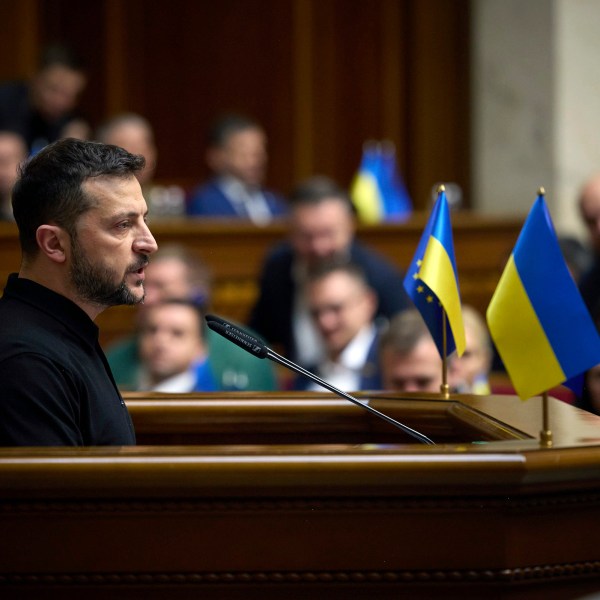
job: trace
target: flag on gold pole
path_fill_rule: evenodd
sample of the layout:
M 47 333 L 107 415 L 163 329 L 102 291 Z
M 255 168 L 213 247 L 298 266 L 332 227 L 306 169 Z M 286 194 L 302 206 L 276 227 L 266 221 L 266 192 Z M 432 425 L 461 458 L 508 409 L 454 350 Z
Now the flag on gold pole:
M 526 220 L 487 310 L 487 320 L 491 335 L 518 395 L 524 400 L 544 392 L 579 375 L 600 362 L 600 337 L 563 258 L 555 231 L 545 202 L 542 188 Z
M 446 385 L 446 359 L 455 349 L 460 357 L 465 347 L 465 336 L 462 313 L 449 209 L 444 186 L 440 186 L 437 199 L 405 278 L 404 285 L 406 291 L 423 317 L 435 342 L 443 362 L 443 385 Z

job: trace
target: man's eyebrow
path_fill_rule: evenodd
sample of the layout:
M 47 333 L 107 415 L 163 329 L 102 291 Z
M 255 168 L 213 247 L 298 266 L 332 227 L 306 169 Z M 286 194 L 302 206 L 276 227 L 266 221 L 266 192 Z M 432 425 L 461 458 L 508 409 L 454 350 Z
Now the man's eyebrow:
M 129 211 L 124 211 L 118 212 L 110 216 L 110 219 L 116 220 L 124 218 L 133 218 L 141 216 L 143 217 L 147 215 L 147 211 L 141 214 L 140 212 L 133 210 Z

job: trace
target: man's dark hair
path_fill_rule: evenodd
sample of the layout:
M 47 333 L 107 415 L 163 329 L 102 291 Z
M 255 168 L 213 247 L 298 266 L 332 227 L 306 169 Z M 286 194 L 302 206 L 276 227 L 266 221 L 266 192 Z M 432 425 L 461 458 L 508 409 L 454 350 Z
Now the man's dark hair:
M 82 185 L 87 179 L 102 176 L 126 178 L 143 169 L 145 162 L 144 156 L 131 154 L 120 147 L 93 142 L 70 139 L 61 140 L 47 146 L 27 162 L 21 166 L 18 180 L 14 187 L 12 197 L 13 214 L 19 230 L 19 235 L 23 256 L 34 256 L 38 250 L 36 231 L 40 225 L 51 223 L 61 226 L 74 238 L 76 220 L 94 205 L 95 199 L 84 193 Z
M 389 348 L 392 352 L 400 354 L 407 354 L 413 351 L 421 339 L 430 337 L 431 335 L 424 320 L 417 309 L 406 309 L 393 317 L 383 335 L 381 336 L 379 348 L 381 352 Z
M 308 284 L 322 279 L 333 273 L 344 273 L 359 282 L 365 287 L 370 287 L 364 269 L 358 264 L 348 260 L 344 257 L 333 257 L 333 258 L 317 262 L 308 270 L 307 279 Z
M 62 66 L 74 71 L 83 72 L 85 69 L 85 65 L 80 56 L 71 48 L 62 44 L 54 43 L 45 47 L 40 55 L 39 64 L 39 70 L 41 71 L 53 66 Z
M 289 200 L 291 207 L 305 205 L 315 205 L 330 199 L 336 199 L 343 203 L 351 213 L 356 213 L 353 204 L 347 192 L 343 189 L 334 181 L 327 176 L 317 175 L 300 182 L 290 193 Z
M 205 322 L 204 320 L 205 312 L 203 308 L 199 303 L 192 299 L 175 297 L 170 297 L 162 300 L 155 304 L 153 304 L 147 308 L 148 312 L 156 308 L 167 306 L 180 306 L 190 308 L 193 313 L 198 317 L 198 330 L 200 338 L 204 340 L 205 332 Z M 139 329 L 143 332 L 146 327 L 145 321 L 143 319 Z
M 236 133 L 250 129 L 256 129 L 263 130 L 258 122 L 247 116 L 235 113 L 223 115 L 216 119 L 209 128 L 207 134 L 207 143 L 208 147 L 221 147 L 225 144 L 229 137 Z

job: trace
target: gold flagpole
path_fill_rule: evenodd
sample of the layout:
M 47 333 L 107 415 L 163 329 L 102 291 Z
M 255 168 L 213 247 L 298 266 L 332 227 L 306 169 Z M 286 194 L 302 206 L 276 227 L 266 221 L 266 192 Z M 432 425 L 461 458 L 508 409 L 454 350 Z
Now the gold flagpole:
M 442 306 L 442 382 L 440 389 L 441 393 L 445 399 L 449 399 L 449 386 L 447 382 L 447 338 L 446 325 L 447 317 L 445 309 Z M 445 184 L 440 184 L 437 189 L 438 198 L 441 193 L 445 191 Z
M 548 392 L 544 391 L 542 395 L 543 421 L 543 425 L 540 434 L 540 442 L 542 446 L 547 447 L 551 447 L 553 444 L 553 437 L 552 432 L 550 428 L 549 421 L 549 403 Z
M 440 387 L 444 399 L 449 399 L 449 386 L 447 382 L 447 346 L 446 323 L 446 312 L 442 307 L 442 347 L 443 351 L 442 356 L 442 383 Z
M 540 442 L 543 447 L 551 447 L 553 444 L 553 437 L 549 422 L 549 403 L 548 392 L 547 390 L 542 393 L 542 429 L 540 433 Z M 545 196 L 545 190 L 543 186 L 538 189 L 538 195 Z

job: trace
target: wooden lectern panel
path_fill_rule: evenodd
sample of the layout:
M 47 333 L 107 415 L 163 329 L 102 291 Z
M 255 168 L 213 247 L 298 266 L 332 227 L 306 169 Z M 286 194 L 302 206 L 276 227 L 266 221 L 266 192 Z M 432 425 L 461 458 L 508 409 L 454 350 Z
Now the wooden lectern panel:
M 437 395 L 360 395 L 378 409 L 433 438 L 435 445 L 409 443 L 404 434 L 356 406 L 324 394 L 236 394 L 130 395 L 126 398 L 142 443 L 154 439 L 164 443 L 194 440 L 194 445 L 143 445 L 127 448 L 15 448 L 0 451 L 0 598 L 205 598 L 212 599 L 497 598 L 572 599 L 600 588 L 600 419 L 554 399 L 549 404 L 555 444 L 551 449 L 540 445 L 541 409 L 539 398 L 523 403 L 515 397 L 457 396 L 446 402 Z

